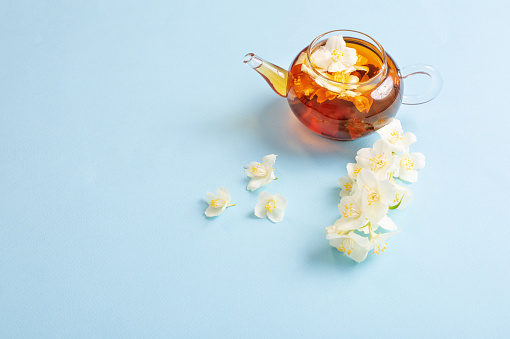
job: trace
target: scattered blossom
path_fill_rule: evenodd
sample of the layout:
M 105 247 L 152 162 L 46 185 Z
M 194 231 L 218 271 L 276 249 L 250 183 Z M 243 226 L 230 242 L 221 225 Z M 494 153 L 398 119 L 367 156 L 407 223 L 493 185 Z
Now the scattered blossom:
M 388 215 L 389 211 L 404 209 L 413 197 L 411 190 L 406 186 L 397 184 L 396 178 L 406 182 L 417 182 L 417 171 L 425 166 L 425 156 L 420 153 L 409 153 L 409 146 L 417 140 L 413 133 L 403 133 L 400 121 L 394 119 L 389 124 L 379 130 L 382 139 L 376 141 L 372 148 L 364 148 L 357 152 L 356 163 L 347 164 L 347 176 L 338 178 L 341 200 L 338 206 L 341 216 L 330 226 L 326 227 L 326 237 L 329 241 L 331 246 L 358 262 L 364 261 L 370 251 L 374 254 L 385 252 L 387 245 L 387 239 L 400 231 L 395 223 Z M 381 121 L 382 125 L 388 121 Z
M 274 170 L 273 165 L 274 165 L 277 155 L 271 154 L 263 157 L 262 163 L 256 162 L 251 162 L 245 166 L 245 172 L 247 176 L 251 179 L 247 186 L 247 190 L 253 191 L 264 185 L 268 184 L 275 179 Z
M 206 199 L 209 206 L 204 213 L 208 217 L 214 217 L 220 215 L 226 208 L 230 206 L 234 206 L 236 204 L 231 204 L 231 197 L 229 192 L 227 188 L 222 186 L 217 189 L 216 195 L 210 192 L 206 192 Z
M 284 211 L 287 207 L 288 203 L 286 199 L 282 195 L 277 193 L 273 195 L 267 192 L 261 192 L 258 198 L 258 202 L 255 208 L 254 212 L 257 217 L 262 218 L 266 217 L 270 220 L 276 223 L 282 221 L 284 215 Z

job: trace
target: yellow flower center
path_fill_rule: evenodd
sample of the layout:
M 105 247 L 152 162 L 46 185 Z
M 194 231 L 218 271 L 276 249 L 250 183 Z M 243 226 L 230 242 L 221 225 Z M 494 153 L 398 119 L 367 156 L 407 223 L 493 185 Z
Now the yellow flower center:
M 387 165 L 387 159 L 385 153 L 382 153 L 382 154 L 375 156 L 369 160 L 372 166 L 371 170 L 375 171 L 376 170 L 382 168 Z
M 218 208 L 219 207 L 218 200 L 219 202 L 219 198 L 217 199 L 213 199 L 211 202 L 211 206 L 215 208 Z
M 275 202 L 272 200 L 270 201 L 266 204 L 265 209 L 269 211 L 270 212 L 272 212 L 276 206 Z
M 362 168 L 358 166 L 358 168 L 357 166 L 354 170 L 354 174 L 357 174 L 355 175 L 359 174 Z
M 374 247 L 374 251 L 372 252 L 373 256 L 375 254 L 379 254 L 380 252 L 384 252 L 386 248 L 387 244 L 386 242 L 384 245 L 376 245 L 378 246 Z
M 355 208 L 354 210 L 354 204 L 352 203 L 348 203 L 344 205 L 344 210 L 342 213 L 344 217 L 358 217 L 359 215 L 359 210 L 358 212 Z
M 267 175 L 267 171 L 263 168 L 262 163 L 261 165 L 260 163 L 255 166 L 253 166 L 251 170 L 254 175 L 257 176 L 263 176 Z
M 414 160 L 411 159 L 407 157 L 401 160 L 401 166 L 405 168 L 408 171 L 412 170 L 414 167 Z
M 332 57 L 333 61 L 337 62 L 340 61 L 343 56 L 344 55 L 342 51 L 338 49 L 335 49 L 332 53 Z
M 352 184 L 348 182 L 344 185 L 344 189 L 347 191 L 350 191 L 352 188 Z
M 353 248 L 351 239 L 347 239 L 338 246 L 337 249 L 340 252 L 345 256 L 345 254 L 350 255 L 352 252 Z
M 395 143 L 403 139 L 403 137 L 401 133 L 396 129 L 389 134 L 392 136 L 392 142 Z
M 367 190 L 367 197 L 368 205 L 370 205 L 375 202 L 379 200 L 379 194 L 373 189 L 366 186 L 362 186 Z

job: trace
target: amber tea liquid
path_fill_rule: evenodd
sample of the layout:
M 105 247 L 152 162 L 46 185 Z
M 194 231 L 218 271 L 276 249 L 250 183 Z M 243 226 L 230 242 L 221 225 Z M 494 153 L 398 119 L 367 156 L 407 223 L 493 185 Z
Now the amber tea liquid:
M 315 132 L 325 137 L 337 140 L 352 140 L 363 136 L 383 126 L 397 113 L 402 101 L 402 88 L 397 66 L 391 57 L 386 53 L 387 67 L 384 67 L 382 56 L 374 46 L 363 40 L 344 37 L 347 47 L 355 48 L 358 55 L 364 57 L 363 62 L 364 70 L 357 70 L 351 73 L 359 78 L 360 84 L 340 86 L 325 79 L 316 80 L 318 75 L 311 76 L 303 70 L 302 63 L 297 63 L 303 52 L 306 56 L 307 47 L 300 53 L 291 66 L 289 74 L 289 92 L 287 97 L 292 110 L 299 120 L 306 126 Z M 327 42 L 325 41 L 314 46 L 314 50 Z M 314 72 L 308 62 L 308 72 Z M 381 78 L 371 82 L 369 81 L 375 77 Z M 333 87 L 323 85 L 330 82 Z M 343 79 L 337 79 L 340 83 Z

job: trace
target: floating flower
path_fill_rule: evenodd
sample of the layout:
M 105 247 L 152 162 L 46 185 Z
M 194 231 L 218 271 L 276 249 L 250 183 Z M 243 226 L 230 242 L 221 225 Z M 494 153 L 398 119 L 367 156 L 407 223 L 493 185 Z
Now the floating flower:
M 328 71 L 329 72 L 351 72 L 355 70 L 353 66 L 358 60 L 356 49 L 347 47 L 342 35 L 334 36 L 328 39 L 324 47 L 323 45 L 311 55 L 312 63 L 317 67 Z
M 379 179 L 389 178 L 389 174 L 398 169 L 398 157 L 393 155 L 392 148 L 389 143 L 382 140 L 378 140 L 374 143 L 373 148 L 363 148 L 357 152 L 356 161 L 364 168 L 369 169 L 376 174 Z
M 405 152 L 400 155 L 400 161 L 399 165 L 400 165 L 395 174 L 395 176 L 405 181 L 413 183 L 417 181 L 418 175 L 417 170 L 423 169 L 425 165 L 425 156 L 421 153 L 412 153 L 410 154 Z
M 405 151 L 409 152 L 409 146 L 417 140 L 416 136 L 412 133 L 408 132 L 404 134 L 402 129 L 401 122 L 397 119 L 392 119 L 392 121 L 387 125 L 376 131 L 381 137 L 381 139 L 388 142 L 392 151 L 398 153 Z
M 288 204 L 286 199 L 282 195 L 277 193 L 273 195 L 267 192 L 261 192 L 258 198 L 258 202 L 255 208 L 254 212 L 257 217 L 262 218 L 266 217 L 270 220 L 274 222 L 281 222 L 284 216 L 284 211 Z
M 345 232 L 336 232 L 332 229 L 326 230 L 326 238 L 328 239 L 331 246 L 336 248 L 339 251 L 343 253 L 343 255 L 347 255 L 358 263 L 365 260 L 370 249 L 370 242 L 367 238 L 352 232 L 345 234 Z
M 277 155 L 271 154 L 263 157 L 263 163 L 252 162 L 245 166 L 245 172 L 247 176 L 251 178 L 251 179 L 247 186 L 247 190 L 253 191 L 264 185 L 268 184 L 275 179 L 274 170 L 273 166 L 275 162 Z
M 209 205 L 204 214 L 208 217 L 212 217 L 220 215 L 226 208 L 230 206 L 234 206 L 236 204 L 231 204 L 231 197 L 229 192 L 227 188 L 222 186 L 217 189 L 216 195 L 210 192 L 206 193 L 207 202 Z
M 368 223 L 368 221 L 366 217 L 367 203 L 366 195 L 362 191 L 358 191 L 355 195 L 342 198 L 338 208 L 342 216 L 342 217 L 335 222 L 331 227 L 337 231 L 347 231 L 356 230 L 362 227 Z
M 372 102 L 369 98 L 359 95 L 361 96 L 356 96 L 353 100 L 353 104 L 354 102 L 355 106 L 359 112 L 364 112 L 364 111 L 368 112 L 369 111 L 372 104 Z
M 343 197 L 351 195 L 355 192 L 357 187 L 356 184 L 351 177 L 342 177 L 338 179 L 338 184 L 341 189 L 339 196 Z

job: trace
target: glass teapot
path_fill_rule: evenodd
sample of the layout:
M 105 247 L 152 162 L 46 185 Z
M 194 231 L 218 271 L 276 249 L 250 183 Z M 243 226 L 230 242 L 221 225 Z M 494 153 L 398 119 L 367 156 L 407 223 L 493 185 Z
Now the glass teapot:
M 294 114 L 305 126 L 322 136 L 336 140 L 353 140 L 371 133 L 389 123 L 396 114 L 401 104 L 416 105 L 430 101 L 438 94 L 442 86 L 441 76 L 433 67 L 426 65 L 414 65 L 399 69 L 396 63 L 377 41 L 363 33 L 350 30 L 335 30 L 322 34 L 316 38 L 298 54 L 287 71 L 251 53 L 247 54 L 243 60 L 260 74 L 278 95 L 286 97 Z M 426 74 L 433 80 L 430 88 L 424 93 L 416 95 L 403 95 L 403 79 L 416 74 Z

